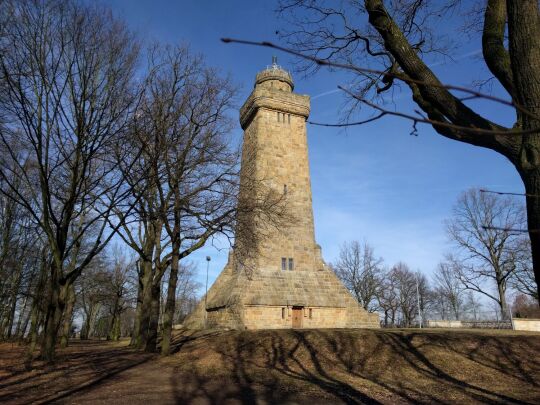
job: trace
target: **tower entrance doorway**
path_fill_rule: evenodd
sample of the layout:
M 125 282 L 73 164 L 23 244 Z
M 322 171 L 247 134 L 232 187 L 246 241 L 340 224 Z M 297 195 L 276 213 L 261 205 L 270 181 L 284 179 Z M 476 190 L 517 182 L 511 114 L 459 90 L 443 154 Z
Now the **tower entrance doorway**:
M 304 307 L 293 307 L 292 310 L 292 328 L 302 328 L 303 308 Z

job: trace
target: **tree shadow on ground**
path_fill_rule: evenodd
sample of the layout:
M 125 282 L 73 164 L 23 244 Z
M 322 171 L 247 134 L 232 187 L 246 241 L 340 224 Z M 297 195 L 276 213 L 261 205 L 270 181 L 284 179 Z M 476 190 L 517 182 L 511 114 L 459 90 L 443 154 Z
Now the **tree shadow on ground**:
M 392 364 L 389 362 L 383 363 L 381 369 L 377 370 L 372 367 L 366 367 L 366 362 L 359 359 L 353 363 L 350 358 L 339 354 L 347 351 L 340 350 L 341 346 L 349 347 L 349 350 L 354 350 L 354 343 L 342 336 L 336 341 L 335 337 L 325 336 L 336 349 L 336 354 L 341 363 L 352 375 L 373 381 L 392 392 L 411 401 L 424 400 L 428 402 L 451 403 L 455 402 L 444 397 L 453 397 L 458 394 L 467 402 L 510 403 L 523 403 L 525 398 L 515 397 L 513 393 L 508 394 L 499 392 L 497 385 L 487 384 L 481 385 L 467 381 L 467 368 L 483 373 L 482 367 L 487 364 L 479 362 L 473 351 L 469 352 L 463 348 L 465 342 L 458 341 L 450 345 L 448 337 L 441 338 L 437 335 L 432 335 L 426 340 L 426 335 L 419 335 L 421 342 L 414 342 L 417 334 L 386 333 L 378 334 L 379 350 L 383 347 L 394 353 Z M 489 344 L 489 351 L 496 350 L 498 362 L 490 364 L 486 376 L 497 378 L 495 374 L 502 374 L 515 379 L 517 384 L 530 386 L 533 380 L 535 386 L 533 371 L 526 372 L 522 369 L 520 373 L 512 373 L 512 364 L 519 363 L 518 356 L 514 357 L 508 350 L 503 350 L 496 338 L 497 345 Z M 459 371 L 450 364 L 438 361 L 436 353 L 445 350 L 455 355 L 448 358 L 464 368 Z M 390 374 L 395 378 L 388 378 L 383 370 L 399 367 L 399 371 Z M 477 365 L 467 366 L 467 362 L 477 362 Z M 454 348 L 462 346 L 461 353 Z
M 305 403 L 346 403 L 350 404 L 390 402 L 439 403 L 537 403 L 540 399 L 539 381 L 540 361 L 537 354 L 540 344 L 531 344 L 531 337 L 511 341 L 497 336 L 471 336 L 440 333 L 342 330 L 300 330 L 284 331 L 229 332 L 228 338 L 206 347 L 215 353 L 204 362 L 198 362 L 199 358 L 186 356 L 184 360 L 193 365 L 187 369 L 179 366 L 171 377 L 176 403 L 205 403 L 216 404 L 234 400 L 240 403 L 282 403 L 291 401 Z
M 31 369 L 27 371 L 22 361 L 4 369 L 4 377 L 0 383 L 0 402 L 7 402 L 28 403 L 36 401 L 43 403 L 60 399 L 97 385 L 101 382 L 123 371 L 141 364 L 155 357 L 155 355 L 138 352 L 126 347 L 112 347 L 102 341 L 72 341 L 68 350 L 59 352 L 54 363 L 48 363 L 35 361 Z M 22 356 L 25 350 L 20 348 Z
M 312 405 L 324 403 L 370 404 L 387 403 L 540 403 L 540 337 L 533 335 L 500 335 L 492 333 L 401 330 L 261 330 L 257 331 L 183 331 L 176 334 L 172 346 L 174 355 L 164 358 L 102 343 L 84 342 L 71 347 L 69 352 L 63 353 L 58 364 L 38 366 L 32 374 L 18 373 L 16 369 L 0 383 L 0 402 L 9 400 L 20 403 L 43 401 L 104 403 L 120 392 L 138 402 L 155 401 L 186 404 L 257 403 L 308 403 Z
M 317 353 L 313 351 L 310 359 L 312 367 L 305 365 L 302 358 L 295 355 L 303 347 L 310 347 L 309 342 L 304 340 L 302 335 L 298 334 L 292 346 L 287 345 L 281 336 L 273 334 L 271 344 L 260 345 L 241 334 L 231 342 L 220 345 L 214 349 L 220 358 L 218 363 L 225 368 L 207 369 L 203 372 L 194 367 L 188 375 L 181 373 L 182 378 L 177 378 L 178 374 L 174 372 L 170 382 L 174 385 L 176 402 L 184 404 L 198 403 L 202 400 L 213 405 L 233 400 L 243 404 L 300 402 L 322 403 L 337 402 L 354 404 L 361 403 L 379 404 L 377 400 L 325 372 L 318 360 Z M 261 348 L 266 351 L 262 357 L 256 353 Z M 319 390 L 324 393 L 322 400 Z M 311 387 L 319 387 L 315 392 Z

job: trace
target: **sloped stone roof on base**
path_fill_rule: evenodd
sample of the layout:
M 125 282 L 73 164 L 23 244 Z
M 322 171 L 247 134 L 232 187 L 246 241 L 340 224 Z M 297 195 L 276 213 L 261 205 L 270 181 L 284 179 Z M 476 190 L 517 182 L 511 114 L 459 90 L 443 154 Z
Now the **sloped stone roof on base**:
M 245 305 L 298 306 L 321 307 L 347 307 L 351 305 L 351 300 L 358 305 L 333 272 L 327 268 L 317 271 L 257 271 L 249 276 L 243 272 L 234 272 L 228 265 L 218 278 L 208 293 L 207 306 L 209 310 L 222 307 L 240 302 Z
M 226 318 L 228 327 L 237 328 L 242 327 L 242 317 L 239 315 L 243 308 L 250 306 L 266 306 L 270 307 L 281 306 L 293 306 L 331 308 L 344 308 L 347 314 L 342 327 L 378 327 L 378 315 L 374 313 L 369 313 L 363 309 L 330 268 L 325 267 L 317 271 L 288 271 L 256 270 L 249 274 L 244 271 L 234 271 L 231 265 L 227 264 L 208 292 L 205 309 L 205 300 L 203 299 L 192 314 L 185 321 L 184 325 L 189 328 L 203 328 L 206 311 L 223 311 L 230 317 Z M 233 320 L 229 319 L 232 314 L 236 316 Z

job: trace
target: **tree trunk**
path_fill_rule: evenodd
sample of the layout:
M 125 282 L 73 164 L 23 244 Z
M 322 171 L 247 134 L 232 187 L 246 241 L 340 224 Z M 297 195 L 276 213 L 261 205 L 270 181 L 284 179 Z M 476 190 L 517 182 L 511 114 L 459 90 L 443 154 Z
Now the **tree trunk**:
M 58 333 L 62 317 L 63 309 L 65 304 L 61 300 L 59 291 L 53 291 L 51 302 L 49 303 L 46 317 L 45 326 L 43 333 L 43 338 L 41 346 L 41 358 L 47 362 L 51 362 L 54 360 Z
M 140 281 L 139 281 L 141 301 L 139 316 L 139 333 L 135 337 L 134 347 L 138 349 L 146 349 L 147 346 L 150 321 L 151 316 L 152 296 L 152 283 L 153 275 L 152 262 L 148 260 L 145 260 L 140 263 L 142 272 Z
M 92 337 L 96 336 L 96 325 L 98 320 L 98 316 L 100 312 L 102 305 L 100 302 L 97 302 L 93 304 L 91 312 L 91 316 L 89 317 L 88 330 L 88 338 L 92 338 Z
M 49 300 L 47 307 L 47 312 L 43 334 L 43 338 L 41 346 L 41 356 L 44 361 L 51 362 L 55 359 L 55 352 L 58 334 L 65 308 L 66 300 L 69 286 L 65 284 L 60 284 L 58 277 L 58 268 L 54 266 L 51 270 L 51 276 Z
M 72 324 L 72 320 L 75 301 L 75 289 L 73 284 L 66 287 L 68 291 L 67 292 L 66 308 L 65 308 L 60 345 L 63 348 L 67 347 L 68 345 Z
M 540 29 L 539 8 L 537 0 L 507 0 L 508 26 L 508 44 L 515 90 L 515 101 L 531 113 L 531 116 L 518 111 L 518 122 L 523 130 L 530 130 L 540 127 L 540 119 L 536 118 L 540 115 Z M 540 293 L 540 175 L 540 133 L 523 136 L 519 151 L 519 155 L 515 163 L 524 183 L 527 196 L 527 207 L 528 227 L 532 250 L 533 268 L 538 291 Z
M 11 286 L 10 305 L 6 320 L 5 335 L 8 339 L 11 338 L 17 303 L 17 299 L 21 282 L 22 268 L 21 264 L 17 264 L 17 272 L 14 276 L 14 280 Z
M 456 305 L 453 305 L 453 309 L 455 320 L 459 320 L 459 311 Z
M 27 319 L 28 317 L 24 315 L 27 311 L 28 299 L 28 294 L 25 294 L 25 296 L 23 302 L 22 307 L 20 310 L 19 314 L 15 331 L 15 336 L 19 339 L 23 338 L 24 330 L 26 329 L 23 328 L 21 333 L 21 328 L 23 325 L 23 319 Z
M 32 361 L 34 351 L 38 342 L 38 335 L 39 327 L 43 315 L 42 296 L 45 291 L 45 286 L 48 274 L 47 273 L 48 267 L 47 252 L 47 248 L 45 245 L 41 251 L 39 279 L 33 294 L 32 304 L 30 318 L 31 326 L 30 324 L 29 339 L 30 343 L 28 347 L 27 357 L 27 361 Z
M 24 341 L 26 338 L 26 332 L 28 328 L 29 323 L 31 318 L 31 313 L 29 310 L 28 312 L 24 318 L 24 320 L 22 323 L 19 334 L 18 335 L 20 340 Z
M 139 286 L 137 292 L 137 301 L 135 315 L 134 323 L 131 337 L 130 346 L 136 347 L 138 346 L 138 342 L 140 338 L 140 329 L 141 331 L 140 325 L 141 319 L 142 297 L 142 287 L 139 281 Z
M 110 325 L 109 326 L 109 330 L 107 336 L 107 340 L 118 341 L 120 337 L 120 297 L 116 296 L 114 302 Z
M 533 267 L 534 271 L 535 279 L 537 282 L 537 291 L 540 295 L 540 283 L 538 282 L 540 279 L 540 202 L 540 173 L 536 171 L 526 172 L 521 173 L 527 195 L 527 218 L 529 235 L 531 242 Z
M 35 350 L 37 343 L 38 339 L 39 311 L 38 304 L 34 303 L 32 307 L 30 318 L 31 318 L 31 322 L 29 334 L 29 343 L 28 348 L 26 354 L 26 364 L 30 365 L 33 359 L 33 354 Z
M 90 339 L 94 331 L 95 325 L 95 321 L 97 313 L 99 312 L 100 304 L 99 302 L 90 302 L 90 309 L 86 314 L 86 318 L 81 329 L 81 340 L 85 340 Z
M 85 340 L 88 338 L 87 329 L 88 316 L 87 315 L 84 319 L 79 336 L 80 341 L 81 340 Z
M 167 295 L 167 299 L 163 316 L 163 333 L 161 347 L 161 355 L 170 355 L 170 349 L 172 328 L 176 303 L 176 293 L 178 276 L 179 262 L 178 251 L 180 246 L 173 246 L 173 252 L 168 285 Z
M 498 286 L 498 290 L 500 298 L 499 305 L 500 305 L 501 317 L 502 320 L 506 320 L 509 319 L 509 315 L 508 308 L 506 300 L 506 287 L 503 283 L 499 283 Z
M 9 300 L 5 300 L 9 302 L 2 306 L 2 310 L 0 312 L 0 341 L 3 341 L 7 336 L 7 327 L 9 315 L 9 309 L 10 305 Z
M 121 335 L 121 321 L 120 314 L 117 313 L 116 316 L 114 316 L 110 333 L 110 340 L 114 341 L 118 341 L 120 339 Z
M 146 344 L 144 350 L 147 352 L 157 352 L 158 329 L 159 325 L 159 320 L 161 292 L 161 284 L 159 281 L 153 283 L 151 287 L 151 295 L 150 310 L 148 322 L 148 327 L 146 335 Z
M 138 349 L 155 351 L 155 343 L 154 350 L 149 342 L 151 333 L 153 292 L 154 278 L 154 273 L 156 269 L 153 266 L 153 257 L 160 254 L 157 245 L 161 232 L 161 227 L 153 223 L 148 226 L 150 230 L 145 234 L 143 252 L 140 257 L 139 264 L 139 284 L 138 299 L 140 304 L 137 309 L 137 317 L 134 334 L 132 341 L 134 347 Z M 159 301 L 158 303 L 158 311 L 159 309 Z

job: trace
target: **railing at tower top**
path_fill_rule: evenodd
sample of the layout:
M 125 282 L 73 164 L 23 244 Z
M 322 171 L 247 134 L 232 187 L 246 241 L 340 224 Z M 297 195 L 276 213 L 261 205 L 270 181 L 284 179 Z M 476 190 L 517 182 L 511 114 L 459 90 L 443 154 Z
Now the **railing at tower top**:
M 270 65 L 267 65 L 265 71 L 270 70 L 275 71 L 279 70 L 285 73 L 290 77 L 292 78 L 292 76 L 291 72 L 285 69 L 281 66 L 276 63 L 274 63 Z

